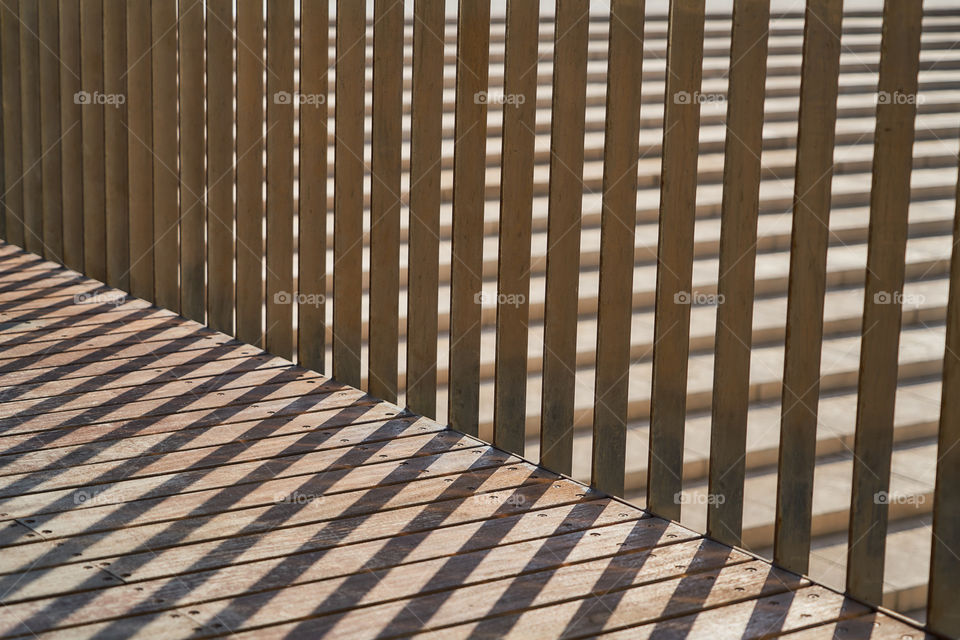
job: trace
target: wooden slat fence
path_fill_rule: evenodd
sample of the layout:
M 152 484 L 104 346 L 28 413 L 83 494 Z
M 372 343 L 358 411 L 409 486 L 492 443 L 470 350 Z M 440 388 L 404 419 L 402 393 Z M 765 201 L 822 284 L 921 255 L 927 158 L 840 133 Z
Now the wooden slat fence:
M 508 0 L 504 18 L 491 18 L 490 0 L 460 0 L 455 21 L 441 0 L 357 2 L 229 0 L 0 0 L 2 234 L 5 240 L 322 372 L 424 414 L 437 414 L 439 386 L 447 384 L 447 424 L 471 435 L 480 431 L 482 352 L 494 350 L 493 440 L 518 455 L 539 426 L 541 463 L 561 473 L 573 471 L 575 429 L 592 424 L 592 483 L 600 491 L 623 494 L 633 366 L 632 342 L 641 110 L 645 97 L 643 0 L 613 0 L 605 14 L 586 0 L 557 0 L 547 16 L 545 0 Z M 852 595 L 875 604 L 881 600 L 888 504 L 876 497 L 888 492 L 916 99 L 922 12 L 921 0 L 886 0 L 884 5 L 856 430 L 847 586 Z M 774 557 L 790 571 L 808 571 L 829 223 L 843 12 L 834 0 L 807 0 L 804 22 L 784 369 Z M 720 230 L 709 480 L 708 534 L 736 546 L 741 540 L 770 1 L 734 0 L 731 26 Z M 704 0 L 671 0 L 667 39 L 647 483 L 650 509 L 673 519 L 680 518 L 690 329 L 706 7 Z M 958 462 L 960 375 L 960 268 L 955 255 L 951 275 L 928 624 L 939 633 L 960 635 Z M 593 194 L 602 201 L 590 413 L 576 405 L 580 369 L 578 334 L 582 205 Z M 536 131 L 550 131 L 542 335 L 530 332 Z M 604 110 L 603 175 L 597 195 L 584 182 L 586 105 Z M 539 398 L 527 384 L 530 347 L 541 353 Z M 587 93 L 588 73 L 606 78 L 603 100 Z M 496 253 L 495 290 L 484 289 L 485 261 Z M 491 155 L 487 120 L 496 114 L 499 149 Z M 604 55 L 595 56 L 593 29 L 606 28 Z M 498 238 L 493 253 L 483 239 L 490 223 Z M 550 93 L 537 85 L 541 73 L 553 76 Z M 444 78 L 445 57 L 452 60 L 456 78 Z M 438 360 L 448 360 L 446 381 L 438 377 Z M 499 195 L 491 196 L 490 176 L 499 176 Z M 499 30 L 493 56 L 491 21 Z M 542 45 L 552 50 L 547 72 Z

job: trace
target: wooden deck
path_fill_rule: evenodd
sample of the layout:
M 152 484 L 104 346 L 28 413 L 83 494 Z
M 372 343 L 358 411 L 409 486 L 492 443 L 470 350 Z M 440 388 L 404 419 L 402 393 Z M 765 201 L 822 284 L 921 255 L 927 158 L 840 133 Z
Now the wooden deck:
M 768 638 L 922 638 L 924 632 L 769 564 L 606 496 L 385 402 L 24 253 L 6 244 L 0 248 L 0 636 L 180 638 L 234 634 L 254 638 L 295 637 L 391 638 L 419 634 L 438 638 L 471 637 Z

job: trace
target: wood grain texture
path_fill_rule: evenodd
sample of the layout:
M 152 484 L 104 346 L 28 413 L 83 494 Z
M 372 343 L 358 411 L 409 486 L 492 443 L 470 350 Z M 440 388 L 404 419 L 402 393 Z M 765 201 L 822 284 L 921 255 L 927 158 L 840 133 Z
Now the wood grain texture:
M 238 0 L 237 5 L 237 122 L 236 161 L 237 197 L 236 318 L 236 335 L 241 341 L 258 346 L 262 345 L 263 327 L 264 284 L 263 280 L 264 244 L 263 228 L 264 212 L 263 188 L 264 174 L 263 156 L 264 148 L 263 132 L 265 115 L 263 106 L 264 86 L 264 24 L 262 0 Z
M 604 143 L 602 214 L 601 227 L 595 387 L 594 396 L 591 484 L 600 490 L 615 495 L 622 495 L 624 486 L 627 410 L 629 390 L 630 347 L 637 185 L 637 165 L 639 152 L 640 104 L 642 66 L 635 53 L 643 49 L 644 0 L 614 0 L 610 6 L 610 26 Z
M 358 81 L 364 74 L 366 40 L 365 31 L 365 5 L 347 0 L 337 0 L 336 45 L 336 62 L 334 190 L 333 288 L 332 367 L 333 376 L 346 384 L 359 387 L 361 378 L 363 211 L 364 206 L 363 183 L 365 170 L 364 159 L 364 84 Z
M 444 4 L 442 0 L 414 0 L 414 15 L 411 102 L 410 164 L 406 352 L 406 404 L 413 412 L 436 418 L 439 254 L 440 184 L 442 149 L 442 124 L 444 32 Z
M 299 116 L 299 166 L 298 291 L 307 296 L 297 305 L 298 331 L 297 337 L 298 362 L 301 366 L 321 372 L 326 372 L 327 223 L 328 219 L 327 195 L 329 118 L 328 82 L 329 54 L 329 3 L 301 3 L 300 32 L 300 94 L 312 97 L 310 104 L 301 104 Z
M 236 249 L 234 188 L 236 180 L 234 130 L 234 23 L 232 2 L 228 0 L 212 0 L 206 4 L 206 111 L 207 143 L 206 174 L 207 194 L 205 213 L 208 242 L 207 289 L 207 323 L 214 329 L 231 335 L 234 331 L 234 308 L 236 297 L 234 278 L 234 260 Z
M 205 207 L 205 127 L 204 46 L 204 5 L 202 0 L 180 0 L 177 4 L 178 57 L 177 96 L 178 101 L 179 169 L 180 279 L 180 311 L 184 317 L 200 322 L 206 319 L 206 261 L 207 243 Z
M 106 242 L 107 260 L 107 284 L 123 290 L 130 290 L 130 236 L 128 158 L 128 126 L 127 101 L 129 93 L 126 80 L 128 73 L 127 50 L 127 3 L 122 0 L 104 0 L 104 92 L 109 95 L 124 95 L 123 104 L 111 105 L 104 109 L 104 153 Z
M 3 123 L 4 131 L 4 204 L 5 240 L 19 247 L 24 247 L 23 197 L 22 176 L 22 157 L 20 63 L 20 49 L 19 0 L 11 0 L 0 5 L 0 29 L 2 33 L 2 90 Z
M 401 156 L 403 93 L 403 32 L 404 24 L 403 5 L 393 0 L 374 0 L 372 118 L 371 126 L 370 247 L 371 258 L 369 273 L 369 314 L 377 320 L 369 325 L 368 372 L 368 389 L 371 394 L 391 402 L 397 400 L 399 319 L 401 183 Z
M 810 0 L 807 4 L 804 29 L 795 184 L 790 259 L 790 270 L 781 409 L 781 427 L 774 559 L 782 566 L 798 573 L 807 573 L 809 562 L 819 391 L 825 285 L 839 73 L 840 68 L 842 5 L 828 0 Z
M 81 94 L 74 98 L 81 103 L 83 196 L 83 213 L 84 273 L 97 280 L 106 281 L 107 273 L 106 218 L 105 214 L 104 117 L 105 104 L 98 104 L 97 95 L 104 95 L 103 54 L 103 0 L 80 0 L 81 64 Z
M 20 49 L 21 113 L 23 217 L 24 223 L 24 248 L 31 252 L 49 257 L 43 241 L 42 146 L 40 103 L 39 10 L 38 0 L 27 0 L 19 4 L 19 18 L 20 28 L 19 45 Z
M 179 188 L 177 127 L 178 123 L 177 53 L 178 49 L 177 4 L 176 0 L 152 0 L 152 45 L 151 49 L 152 67 L 152 124 L 154 253 L 155 303 L 174 312 L 180 312 L 180 234 L 178 196 Z M 86 135 L 83 143 L 86 149 Z
M 686 414 L 687 372 L 688 367 L 696 200 L 698 154 L 690 152 L 699 144 L 700 114 L 700 93 L 702 76 L 705 3 L 701 0 L 690 2 L 675 0 L 670 3 L 667 49 L 667 68 L 664 103 L 662 156 L 660 180 L 660 211 L 657 256 L 658 260 L 652 360 L 649 447 L 647 471 L 647 505 L 650 510 L 667 518 L 679 520 L 682 508 L 676 497 L 682 488 L 683 449 Z
M 288 359 L 293 357 L 293 303 L 294 283 L 293 278 L 294 158 L 294 0 L 278 0 L 267 3 L 267 64 L 266 204 L 267 228 L 266 243 L 266 316 L 265 349 Z
M 528 312 L 536 109 L 538 48 L 539 1 L 514 0 L 508 3 L 505 43 L 503 124 L 501 181 L 500 190 L 499 250 L 497 288 L 497 328 L 493 442 L 500 448 L 523 456 L 525 435 L 528 334 Z
M 155 300 L 154 255 L 153 135 L 152 96 L 152 8 L 150 3 L 140 2 L 127 6 L 127 52 L 128 62 L 125 80 L 128 90 L 127 108 L 128 208 L 129 212 L 130 292 L 134 295 L 150 301 Z M 66 164 L 67 148 L 65 138 L 64 155 Z M 61 8 L 67 3 L 73 0 L 61 0 Z M 65 208 L 67 205 L 67 194 L 65 181 Z M 65 163 L 65 178 L 68 170 Z M 65 235 L 67 230 L 65 213 Z
M 960 545 L 960 526 L 955 515 L 960 513 L 960 494 L 955 490 L 960 482 L 960 387 L 960 253 L 956 248 L 960 240 L 960 215 L 955 215 L 953 235 L 954 249 L 951 264 L 939 430 L 937 472 L 934 499 L 929 591 L 927 607 L 927 622 L 931 629 L 947 636 L 960 636 L 960 612 L 956 605 L 957 595 L 960 591 L 960 564 L 956 552 Z
M 454 428 L 469 434 L 477 435 L 479 426 L 479 374 L 482 297 L 482 240 L 486 154 L 486 136 L 490 6 L 489 0 L 460 0 L 458 12 L 457 45 L 454 167 L 453 172 L 453 217 L 450 289 L 450 333 L 448 399 L 448 423 Z
M 735 0 L 733 10 L 724 163 L 716 326 L 709 482 L 709 494 L 718 497 L 708 505 L 708 534 L 728 544 L 739 544 L 742 527 L 743 489 L 750 365 L 758 209 L 769 17 L 769 0 Z
M 42 220 L 44 257 L 64 264 L 62 187 L 60 64 L 60 36 L 58 0 L 39 0 L 39 105 L 41 135 L 40 146 L 43 151 L 41 163 L 42 181 Z
M 894 1 L 886 0 L 884 9 L 873 168 L 870 201 L 870 217 L 857 405 L 852 494 L 850 513 L 850 540 L 857 542 L 848 548 L 847 590 L 855 597 L 872 604 L 880 603 L 882 596 L 888 513 L 887 493 L 889 489 L 901 321 L 901 294 L 903 287 L 916 100 L 900 98 L 917 94 L 922 6 L 920 0 Z
M 82 270 L 84 265 L 83 248 L 83 201 L 81 105 L 76 103 L 75 96 L 81 89 L 81 57 L 79 0 L 59 0 L 59 57 L 58 61 L 60 80 L 60 128 L 62 215 L 63 263 L 74 270 Z

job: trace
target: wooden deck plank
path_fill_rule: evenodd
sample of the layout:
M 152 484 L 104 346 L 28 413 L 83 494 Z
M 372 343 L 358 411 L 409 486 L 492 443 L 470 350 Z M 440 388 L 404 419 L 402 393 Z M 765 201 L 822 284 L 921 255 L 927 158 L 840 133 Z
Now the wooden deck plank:
M 768 629 L 781 634 L 869 614 L 869 609 L 763 562 L 422 417 L 191 322 L 125 298 L 123 304 L 77 304 L 74 296 L 114 291 L 0 247 L 0 319 L 11 331 L 0 331 L 0 549 L 0 634 L 47 633 L 50 637 L 131 636 L 173 637 L 248 632 L 258 638 L 289 634 L 358 637 L 428 631 L 438 636 L 517 637 L 592 636 L 606 632 L 634 637 L 689 631 L 741 630 L 746 638 Z M 33 269 L 27 278 L 15 273 L 20 266 Z
M 81 566 L 93 563 L 129 584 L 136 583 L 152 591 L 167 585 L 180 591 L 181 597 L 196 601 L 199 595 L 185 590 L 183 586 L 218 589 L 220 598 L 226 596 L 222 586 L 216 587 L 217 569 L 229 572 L 236 583 L 264 579 L 263 589 L 280 586 L 269 570 L 291 561 L 277 577 L 299 583 L 310 581 L 308 574 L 323 571 L 322 578 L 331 579 L 369 571 L 379 571 L 400 565 L 440 559 L 450 562 L 450 556 L 461 556 L 498 548 L 529 553 L 531 547 L 542 544 L 559 557 L 562 551 L 569 550 L 582 555 L 590 545 L 582 543 L 596 533 L 603 537 L 603 546 L 608 548 L 628 541 L 634 548 L 643 540 L 657 540 L 667 528 L 688 539 L 697 538 L 693 533 L 653 517 L 637 521 L 637 512 L 626 513 L 614 503 L 598 502 L 523 512 L 488 521 L 470 522 L 407 535 L 396 539 L 377 539 L 338 546 L 329 542 L 313 544 L 300 538 L 300 529 L 280 529 L 244 538 L 234 538 L 96 560 L 81 560 L 46 569 L 49 573 L 41 574 L 36 569 L 10 574 L 0 579 L 0 586 L 10 586 L 4 601 L 10 603 L 31 598 L 106 586 L 99 584 L 83 584 Z M 541 565 L 550 559 L 533 556 Z M 490 494 L 491 503 L 500 498 L 499 494 Z M 49 579 L 55 573 L 63 581 Z M 234 585 L 234 594 L 244 593 Z M 160 578 L 174 578 L 165 584 Z
M 142 584 L 143 592 L 134 592 L 135 587 L 125 586 L 120 589 L 101 589 L 97 595 L 63 596 L 57 600 L 65 604 L 72 600 L 75 604 L 70 617 L 36 615 L 51 604 L 42 600 L 7 606 L 13 614 L 29 621 L 32 629 L 45 629 L 44 618 L 64 617 L 59 624 L 75 624 L 88 617 L 101 620 L 112 616 L 105 608 L 111 602 L 114 615 L 125 616 L 109 626 L 109 634 L 132 635 L 153 616 L 137 614 L 191 605 L 202 615 L 223 605 L 216 600 L 232 593 L 230 612 L 240 625 L 218 613 L 215 617 L 234 631 L 257 624 L 257 618 L 275 620 L 286 617 L 296 619 L 299 614 L 319 615 L 353 607 L 363 607 L 429 590 L 461 589 L 464 585 L 513 579 L 518 565 L 533 581 L 566 564 L 589 570 L 603 554 L 617 556 L 606 561 L 613 565 L 623 557 L 625 565 L 643 563 L 652 576 L 677 574 L 676 564 L 693 570 L 716 567 L 728 561 L 728 549 L 715 542 L 695 540 L 671 546 L 667 552 L 648 553 L 657 544 L 662 531 L 644 527 L 642 521 L 626 523 L 584 535 L 577 533 L 469 553 L 394 567 L 381 576 L 364 569 L 352 575 L 329 578 L 324 565 L 316 563 L 310 555 L 296 556 L 294 561 L 279 565 L 236 567 L 234 580 L 204 581 L 204 575 L 190 576 L 170 583 Z M 122 600 L 116 596 L 122 589 L 130 594 Z M 262 607 L 262 602 L 273 600 L 269 611 Z M 163 593 L 163 602 L 157 602 L 157 593 Z
M 153 522 L 131 521 L 130 515 L 95 506 L 48 517 L 42 515 L 26 517 L 3 536 L 22 543 L 0 558 L 4 574 L 72 562 L 129 556 L 124 573 L 139 566 L 136 560 L 166 549 L 180 549 L 190 555 L 198 544 L 214 545 L 224 555 L 251 548 L 255 536 L 269 532 L 284 549 L 296 541 L 301 551 L 393 538 L 401 534 L 430 533 L 442 527 L 488 522 L 491 527 L 501 518 L 536 512 L 536 518 L 550 519 L 550 514 L 539 510 L 574 509 L 585 517 L 605 509 L 579 495 L 583 488 L 556 480 L 549 473 L 520 465 L 505 466 L 502 457 L 464 470 L 453 468 L 456 478 L 445 472 L 388 487 L 356 487 L 338 484 L 352 490 L 322 495 L 324 510 L 305 509 L 286 497 L 313 496 L 324 487 L 316 478 L 304 483 L 303 476 L 268 481 L 254 488 L 234 489 L 187 495 L 183 502 L 155 501 L 147 504 L 159 510 Z M 344 480 L 364 482 L 376 468 L 366 466 L 351 473 Z M 570 517 L 565 510 L 563 518 L 551 522 L 562 530 Z M 192 515 L 198 505 L 215 512 Z M 618 504 L 617 515 L 631 511 Z M 207 504 L 213 494 L 216 504 Z

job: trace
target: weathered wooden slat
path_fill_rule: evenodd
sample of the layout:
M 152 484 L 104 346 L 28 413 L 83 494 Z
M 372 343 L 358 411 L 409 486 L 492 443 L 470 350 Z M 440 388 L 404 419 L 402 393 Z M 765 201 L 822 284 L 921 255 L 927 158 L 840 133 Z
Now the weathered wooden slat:
M 179 190 L 177 126 L 178 122 L 177 53 L 178 49 L 177 0 L 152 0 L 152 48 L 152 121 L 154 256 L 155 303 L 176 312 L 180 312 L 180 291 L 179 272 L 180 250 L 179 208 L 176 196 Z
M 403 64 L 403 4 L 394 0 L 374 0 L 372 117 L 371 130 L 370 252 L 375 258 L 370 261 L 369 278 L 369 299 L 370 317 L 376 317 L 376 322 L 369 323 L 368 386 L 371 394 L 391 402 L 397 400 L 399 315 L 400 225 L 401 202 L 400 198 L 402 119 Z
M 667 69 L 665 89 L 660 187 L 660 211 L 657 255 L 658 261 L 652 359 L 649 446 L 647 473 L 647 506 L 655 513 L 674 520 L 680 520 L 681 504 L 676 498 L 682 487 L 683 449 L 686 412 L 687 370 L 688 366 L 697 179 L 698 154 L 692 152 L 699 144 L 701 82 L 702 78 L 705 4 L 703 0 L 688 2 L 674 0 L 670 4 L 667 43 Z
M 266 204 L 266 244 L 267 248 L 265 349 L 286 358 L 293 358 L 293 228 L 294 206 L 293 196 L 294 94 L 294 0 L 279 0 L 267 3 L 267 65 Z
M 801 80 L 790 270 L 781 413 L 781 432 L 779 448 L 777 511 L 774 554 L 778 564 L 798 573 L 807 573 L 809 561 L 819 390 L 825 285 L 839 72 L 842 4 L 826 0 L 808 0 L 806 9 Z
M 960 636 L 960 611 L 956 605 L 957 595 L 960 591 L 960 562 L 955 551 L 960 547 L 960 523 L 956 520 L 960 510 L 960 495 L 955 488 L 960 485 L 960 383 L 960 253 L 956 248 L 960 242 L 960 198 L 958 198 L 953 231 L 953 253 L 951 265 L 939 429 L 936 486 L 934 497 L 932 546 L 927 614 L 927 621 L 931 629 L 947 636 Z
M 19 0 L 10 0 L 0 5 L 0 28 L 2 34 L 2 98 L 4 137 L 4 200 L 5 240 L 21 248 L 24 244 L 22 166 L 22 133 L 20 71 L 20 45 Z
M 411 106 L 409 213 L 406 350 L 406 404 L 414 412 L 436 418 L 439 250 L 440 179 L 442 150 L 442 128 L 444 3 L 440 0 L 414 0 L 414 13 Z
M 540 460 L 546 467 L 568 474 L 572 471 L 577 319 L 580 251 L 580 220 L 582 212 L 587 51 L 589 32 L 589 2 L 585 0 L 558 0 L 556 7 L 552 92 L 546 280 L 546 306 L 544 312 L 543 384 L 541 397 Z
M 479 426 L 479 371 L 481 328 L 483 225 L 486 152 L 486 136 L 488 73 L 490 0 L 460 0 L 458 11 L 457 44 L 454 170 L 452 252 L 450 286 L 450 333 L 448 399 L 448 422 L 453 428 L 476 436 Z
M 298 283 L 298 293 L 302 295 L 297 308 L 298 330 L 297 338 L 298 362 L 301 366 L 325 373 L 326 334 L 327 224 L 328 127 L 329 9 L 329 3 L 301 3 L 300 30 L 300 66 L 299 87 L 301 96 L 309 96 L 309 102 L 300 104 L 298 150 L 299 154 Z
M 858 391 L 849 540 L 854 541 L 848 548 L 847 591 L 855 597 L 870 604 L 880 604 L 882 597 L 888 513 L 888 501 L 884 498 L 889 489 L 901 321 L 901 298 L 903 286 L 916 104 L 922 10 L 921 0 L 887 0 L 884 4 L 884 25 L 881 46 L 877 112 L 870 205 L 870 218 Z
M 180 311 L 184 317 L 201 322 L 205 321 L 206 291 L 206 249 L 207 245 L 204 197 L 205 186 L 204 85 L 204 3 L 200 0 L 180 0 L 177 4 L 178 86 L 179 168 L 180 283 Z
M 501 448 L 523 456 L 525 435 L 529 288 L 537 81 L 539 1 L 513 0 L 507 6 L 505 69 L 503 113 L 502 168 L 500 205 L 497 303 L 497 329 L 493 442 Z
M 105 100 L 103 66 L 103 0 L 80 0 L 81 62 L 81 91 L 74 99 L 80 102 L 82 134 L 83 213 L 84 273 L 94 279 L 105 281 L 107 276 L 104 153 L 104 114 L 105 104 L 100 104 L 99 95 Z
M 46 255 L 43 239 L 42 163 L 40 102 L 39 13 L 38 0 L 20 2 L 19 7 L 20 35 L 19 40 L 20 53 L 21 107 L 21 125 L 23 176 L 22 180 L 23 192 L 24 249 L 40 255 Z
M 741 536 L 751 344 L 760 171 L 769 21 L 769 0 L 735 0 L 733 10 L 724 163 L 715 347 L 709 482 L 709 494 L 717 497 L 708 504 L 708 534 L 727 544 L 738 544 Z
M 84 243 L 83 220 L 83 176 L 81 107 L 75 99 L 76 93 L 82 89 L 79 0 L 59 0 L 59 51 L 58 60 L 60 79 L 61 180 L 62 208 L 63 264 L 76 270 L 82 270 L 84 265 L 83 248 Z
M 126 80 L 128 74 L 127 53 L 127 3 L 123 0 L 104 0 L 104 92 L 108 95 L 124 96 L 123 100 L 104 108 L 104 157 L 107 283 L 125 291 L 130 289 L 130 244 L 128 158 L 128 128 L 127 101 L 129 93 Z
M 263 189 L 264 174 L 263 157 L 264 144 L 262 131 L 264 119 L 263 99 L 265 88 L 263 79 L 264 67 L 264 24 L 262 0 L 237 0 L 237 138 L 236 165 L 237 229 L 236 336 L 243 342 L 259 346 L 263 344 L 263 322 L 264 286 L 262 273 L 264 256 L 263 219 L 264 212 Z
M 206 7 L 206 91 L 207 163 L 206 169 L 207 195 L 205 213 L 208 242 L 208 256 L 207 323 L 214 329 L 229 334 L 234 334 L 234 308 L 236 297 L 234 281 L 235 227 L 234 189 L 236 174 L 234 164 L 234 55 L 234 23 L 232 2 L 228 0 L 208 0 Z
M 61 154 L 60 75 L 59 13 L 58 0 L 39 0 L 39 105 L 41 136 L 40 145 L 43 154 L 41 163 L 42 179 L 42 221 L 44 258 L 64 263 L 63 243 Z
M 140 2 L 127 5 L 127 69 L 125 78 L 128 91 L 126 106 L 128 127 L 128 188 L 130 270 L 129 279 L 130 291 L 134 295 L 147 300 L 155 300 L 154 271 L 154 225 L 152 105 L 152 11 L 150 2 Z
M 336 17 L 336 65 L 334 189 L 334 235 L 333 292 L 334 300 L 332 338 L 333 376 L 344 383 L 359 387 L 361 379 L 363 221 L 364 133 L 364 86 L 358 79 L 364 76 L 365 52 L 365 5 L 347 0 L 337 0 Z
M 624 485 L 627 406 L 628 402 L 634 249 L 636 221 L 637 173 L 640 120 L 640 98 L 642 65 L 635 52 L 643 49 L 644 0 L 614 0 L 610 6 L 610 29 L 603 173 L 603 211 L 601 224 L 599 289 L 591 481 L 599 490 L 622 496 Z

